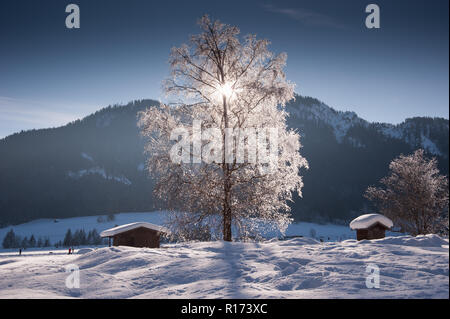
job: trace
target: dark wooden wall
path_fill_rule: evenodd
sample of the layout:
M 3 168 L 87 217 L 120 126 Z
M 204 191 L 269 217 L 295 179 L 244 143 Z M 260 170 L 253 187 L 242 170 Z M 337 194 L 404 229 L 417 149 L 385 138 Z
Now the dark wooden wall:
M 370 240 L 373 239 L 378 239 L 383 238 L 385 237 L 385 233 L 386 227 L 378 223 L 366 229 L 361 229 L 357 230 L 357 240 L 361 240 L 366 239 Z
M 160 248 L 160 233 L 157 231 L 143 227 L 138 228 L 134 229 L 115 235 L 113 238 L 113 246 L 126 246 L 139 247 Z

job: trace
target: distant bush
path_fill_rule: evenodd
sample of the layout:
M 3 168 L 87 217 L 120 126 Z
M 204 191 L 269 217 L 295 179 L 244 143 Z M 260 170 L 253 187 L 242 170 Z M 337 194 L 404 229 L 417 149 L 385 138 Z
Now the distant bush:
M 6 249 L 9 248 L 17 248 L 20 244 L 20 238 L 17 236 L 15 234 L 12 228 L 6 235 L 3 240 L 2 246 Z
M 50 247 L 51 245 L 50 241 L 48 237 L 40 237 L 36 240 L 35 236 L 32 234 L 30 238 L 26 237 L 22 238 L 22 237 L 14 233 L 12 228 L 6 235 L 3 240 L 2 244 L 3 248 L 23 248 L 46 247 Z
M 58 247 L 60 246 L 69 247 L 73 246 L 94 245 L 100 245 L 105 243 L 105 240 L 101 238 L 96 229 L 89 231 L 87 235 L 84 229 L 80 229 L 76 230 L 72 235 L 71 229 L 68 229 L 65 236 L 64 240 L 62 242 L 60 241 L 54 246 Z
M 63 240 L 64 241 L 59 241 L 54 244 L 55 248 L 62 247 L 80 246 L 87 245 L 101 245 L 107 243 L 106 239 L 101 238 L 97 230 L 93 229 L 86 234 L 85 229 L 78 229 L 74 232 L 68 229 Z M 23 237 L 19 236 L 14 233 L 12 228 L 5 236 L 2 243 L 3 248 L 7 249 L 10 248 L 24 248 L 44 247 L 48 247 L 52 246 L 52 245 L 48 237 L 38 237 L 37 241 L 33 233 L 29 238 L 27 236 Z

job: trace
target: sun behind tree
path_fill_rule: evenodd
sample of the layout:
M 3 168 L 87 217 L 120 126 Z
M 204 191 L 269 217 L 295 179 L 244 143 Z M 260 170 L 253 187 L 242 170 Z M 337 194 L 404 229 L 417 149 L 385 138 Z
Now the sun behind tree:
M 225 241 L 232 241 L 232 229 L 236 229 L 240 238 L 255 236 L 268 227 L 284 232 L 291 220 L 289 203 L 295 191 L 301 196 L 302 180 L 298 170 L 309 165 L 299 152 L 301 146 L 298 133 L 286 127 L 285 103 L 294 98 L 294 85 L 286 80 L 283 70 L 286 62 L 286 54 L 275 55 L 267 49 L 269 42 L 248 34 L 241 43 L 238 28 L 210 20 L 208 16 L 204 16 L 199 22 L 203 32 L 191 37 L 189 44 L 172 49 L 170 59 L 173 77 L 165 82 L 165 90 L 173 101 L 170 105 L 163 104 L 141 113 L 139 123 L 143 136 L 147 138 L 148 169 L 157 181 L 154 191 L 156 195 L 165 200 L 170 210 L 181 212 L 171 215 L 170 225 L 181 237 L 190 238 L 195 230 L 215 229 Z M 172 156 L 184 153 L 190 162 L 174 161 Z M 179 137 L 192 143 L 179 147 Z

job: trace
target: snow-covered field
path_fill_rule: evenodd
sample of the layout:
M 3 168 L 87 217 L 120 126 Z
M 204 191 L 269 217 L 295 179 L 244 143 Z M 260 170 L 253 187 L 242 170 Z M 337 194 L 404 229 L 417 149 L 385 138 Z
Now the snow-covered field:
M 106 221 L 106 215 L 80 217 L 61 219 L 44 219 L 40 219 L 18 225 L 0 228 L 0 251 L 2 251 L 1 243 L 6 234 L 10 229 L 14 230 L 15 234 L 23 237 L 27 236 L 28 238 L 33 234 L 37 240 L 38 237 L 48 237 L 52 244 L 63 240 L 66 233 L 69 228 L 73 231 L 79 229 L 83 229 L 87 232 L 95 228 L 99 233 L 104 230 L 120 225 L 136 222 L 147 222 L 159 225 L 163 225 L 165 211 L 158 211 L 156 212 L 126 213 L 115 214 L 115 220 L 111 221 Z M 298 236 L 311 237 L 311 232 L 314 232 L 316 238 L 325 241 L 335 241 L 356 238 L 355 231 L 352 231 L 348 226 L 344 226 L 331 224 L 321 224 L 303 222 L 291 224 L 286 231 L 286 236 Z M 98 217 L 103 217 L 104 222 L 97 222 Z M 281 234 L 268 234 L 275 237 Z
M 120 247 L 85 249 L 85 254 L 68 255 L 61 251 L 43 251 L 27 252 L 20 257 L 15 253 L 4 252 L 0 254 L 0 298 L 231 298 L 449 298 L 449 259 L 448 240 L 434 235 L 414 237 L 406 236 L 367 241 L 346 240 L 341 242 L 320 242 L 307 238 L 297 238 L 283 241 L 275 240 L 263 242 L 199 242 L 179 244 L 168 244 L 159 249 Z M 80 269 L 80 288 L 66 288 L 66 279 L 69 274 L 65 272 L 65 265 L 74 264 Z M 370 264 L 379 267 L 380 277 L 379 288 L 366 288 L 366 267 Z
M 111 221 L 106 220 L 107 216 L 103 215 L 68 218 L 64 219 L 40 219 L 29 222 L 23 224 L 0 228 L 0 244 L 7 232 L 11 229 L 13 229 L 16 235 L 31 237 L 32 233 L 36 238 L 41 237 L 49 237 L 51 243 L 53 244 L 61 240 L 62 241 L 68 229 L 72 229 L 72 232 L 78 229 L 83 229 L 87 232 L 95 228 L 99 233 L 104 230 L 119 225 L 138 221 L 154 223 L 155 224 L 161 224 L 163 220 L 163 216 L 164 212 L 145 212 L 143 213 L 125 213 L 115 214 L 115 220 Z M 98 222 L 99 216 L 105 221 Z
M 233 298 L 449 298 L 449 259 L 448 240 L 432 235 L 415 237 L 402 236 L 373 241 L 354 241 L 355 233 L 348 226 L 324 225 L 304 222 L 290 225 L 285 235 L 306 237 L 281 241 L 274 239 L 262 242 L 198 242 L 178 244 L 165 244 L 159 249 L 122 247 L 77 249 L 77 254 L 67 255 L 67 249 L 41 248 L 28 249 L 19 257 L 16 249 L 0 249 L 0 298 Z M 93 216 L 64 219 L 42 219 L 19 225 L 0 229 L 0 241 L 12 227 L 16 234 L 22 236 L 49 237 L 52 244 L 63 239 L 67 229 L 103 230 L 119 225 L 140 221 L 162 225 L 165 212 L 117 213 L 113 221 L 98 221 L 98 216 Z M 370 264 L 378 265 L 380 273 L 380 288 L 367 289 L 366 284 L 366 267 Z M 75 264 L 80 270 L 80 288 L 66 288 L 66 265 Z M 308 237 L 312 235 L 323 242 Z

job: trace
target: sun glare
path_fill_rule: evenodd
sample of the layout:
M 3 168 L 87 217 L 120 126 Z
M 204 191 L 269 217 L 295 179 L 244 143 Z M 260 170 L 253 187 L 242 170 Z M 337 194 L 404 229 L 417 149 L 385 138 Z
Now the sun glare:
M 233 93 L 233 91 L 232 84 L 229 82 L 227 82 L 217 88 L 221 94 L 222 95 L 226 97 L 226 98 L 230 98 Z

